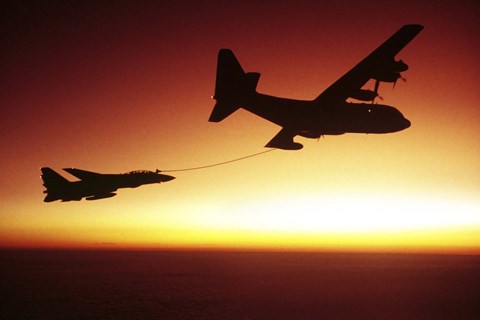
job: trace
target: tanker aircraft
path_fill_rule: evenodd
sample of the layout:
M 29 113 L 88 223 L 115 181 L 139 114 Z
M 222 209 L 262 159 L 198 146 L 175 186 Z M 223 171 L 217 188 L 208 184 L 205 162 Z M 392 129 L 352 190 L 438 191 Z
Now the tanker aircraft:
M 381 104 L 375 104 L 374 100 L 378 95 L 378 90 L 380 82 L 396 83 L 398 79 L 403 79 L 400 73 L 408 69 L 408 65 L 401 60 L 395 60 L 395 56 L 423 29 L 423 25 L 414 24 L 403 26 L 386 41 L 348 72 L 329 87 L 314 100 L 296 100 L 276 97 L 256 92 L 256 88 L 261 74 L 253 71 L 245 73 L 232 51 L 228 49 L 220 49 L 218 56 L 215 92 L 213 98 L 217 101 L 209 118 L 209 122 L 220 122 L 241 107 L 282 127 L 279 132 L 265 147 L 276 148 L 288 150 L 299 150 L 304 146 L 293 140 L 296 135 L 304 137 L 317 139 L 324 135 L 340 135 L 346 133 L 373 133 L 378 134 L 396 132 L 410 127 L 411 123 L 394 107 Z M 374 90 L 369 90 L 362 88 L 371 79 L 375 80 Z M 364 101 L 364 103 L 352 103 L 349 98 Z

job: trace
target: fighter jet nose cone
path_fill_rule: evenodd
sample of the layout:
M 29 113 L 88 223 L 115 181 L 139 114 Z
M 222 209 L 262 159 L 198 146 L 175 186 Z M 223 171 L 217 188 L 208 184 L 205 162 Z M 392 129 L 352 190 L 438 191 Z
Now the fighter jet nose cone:
M 162 175 L 161 178 L 161 182 L 166 182 L 176 179 L 175 177 L 168 175 Z

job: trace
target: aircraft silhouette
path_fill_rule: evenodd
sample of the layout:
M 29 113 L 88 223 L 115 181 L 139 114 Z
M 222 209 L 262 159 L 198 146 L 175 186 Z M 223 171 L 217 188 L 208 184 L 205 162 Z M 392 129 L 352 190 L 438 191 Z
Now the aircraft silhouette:
M 303 145 L 293 140 L 296 135 L 308 138 L 319 138 L 323 135 L 338 135 L 346 133 L 389 133 L 404 130 L 412 125 L 395 107 L 373 103 L 378 94 L 378 89 L 380 82 L 387 82 L 394 83 L 401 77 L 400 72 L 408 70 L 408 65 L 401 60 L 395 61 L 395 55 L 401 50 L 423 29 L 423 25 L 405 25 L 369 55 L 343 76 L 329 87 L 315 99 L 310 101 L 281 98 L 267 95 L 256 92 L 256 87 L 261 73 L 253 72 L 245 73 L 231 50 L 227 49 L 220 49 L 218 57 L 215 92 L 214 98 L 216 102 L 209 119 L 210 122 L 220 122 L 241 107 L 282 127 L 280 131 L 265 147 L 293 150 L 302 149 Z M 371 78 L 376 81 L 374 90 L 361 89 Z M 348 98 L 364 101 L 371 101 L 371 103 L 357 103 L 347 102 Z
M 149 184 L 167 182 L 176 178 L 165 174 L 159 174 L 159 169 L 155 172 L 143 170 L 133 171 L 123 174 L 101 174 L 73 168 L 62 169 L 80 179 L 79 181 L 70 182 L 52 169 L 47 167 L 41 168 L 43 182 L 46 189 L 43 193 L 48 193 L 43 202 L 50 202 L 58 200 L 64 201 L 80 201 L 84 196 L 88 200 L 94 200 L 112 197 L 116 195 L 115 191 L 119 188 L 135 188 L 145 184 Z

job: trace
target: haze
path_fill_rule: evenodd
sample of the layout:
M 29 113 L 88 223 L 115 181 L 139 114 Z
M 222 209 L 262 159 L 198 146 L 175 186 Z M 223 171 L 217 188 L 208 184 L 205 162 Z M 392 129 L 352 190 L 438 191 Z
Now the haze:
M 0 137 L 2 178 L 0 184 L 0 245 L 4 247 L 145 248 L 233 248 L 240 249 L 436 251 L 479 253 L 480 244 L 480 176 L 478 63 L 479 5 L 475 0 L 461 3 L 404 1 L 386 5 L 379 1 L 326 4 L 313 1 L 279 1 L 275 4 L 246 1 L 197 1 L 193 2 L 128 4 L 120 3 L 32 5 L 11 4 L 2 12 L 3 31 Z M 298 138 L 305 148 L 294 152 L 280 150 L 220 167 L 174 173 L 177 179 L 169 183 L 119 191 L 116 197 L 93 202 L 43 203 L 40 167 L 48 166 L 57 170 L 70 166 L 103 173 L 120 173 L 138 169 L 155 170 L 181 169 L 221 162 L 264 151 L 264 145 L 280 128 L 241 109 L 218 125 L 207 122 L 212 109 L 217 53 L 220 48 L 232 48 L 246 70 L 262 73 L 257 91 L 297 99 L 312 99 L 408 22 L 422 24 L 426 29 L 396 57 L 409 64 L 406 83 L 399 81 L 395 87 L 382 83 L 379 91 L 387 105 L 395 106 L 413 123 L 409 129 L 394 134 L 329 136 L 318 141 Z

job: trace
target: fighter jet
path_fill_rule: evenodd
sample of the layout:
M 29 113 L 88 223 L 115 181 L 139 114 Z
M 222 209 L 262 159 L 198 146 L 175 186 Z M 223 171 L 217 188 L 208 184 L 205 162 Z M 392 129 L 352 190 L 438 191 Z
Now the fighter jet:
M 84 196 L 88 200 L 94 200 L 112 197 L 116 195 L 115 191 L 119 188 L 135 188 L 145 184 L 149 184 L 167 182 L 175 179 L 175 177 L 162 174 L 157 169 L 155 172 L 143 170 L 133 171 L 122 174 L 101 174 L 73 168 L 62 169 L 80 179 L 80 181 L 71 182 L 50 168 L 44 167 L 41 168 L 43 184 L 47 189 L 43 192 L 47 194 L 43 202 L 50 202 L 58 200 L 64 201 L 80 201 Z
M 401 60 L 395 61 L 395 55 L 402 50 L 424 27 L 420 25 L 405 25 L 369 55 L 328 88 L 315 99 L 310 101 L 289 99 L 276 97 L 256 92 L 256 88 L 261 73 L 253 72 L 245 73 L 232 51 L 228 49 L 220 49 L 218 57 L 215 93 L 213 98 L 217 101 L 209 118 L 209 122 L 220 122 L 241 107 L 282 127 L 280 131 L 265 147 L 293 150 L 301 149 L 303 145 L 293 140 L 296 135 L 304 137 L 317 139 L 324 135 L 340 135 L 346 133 L 389 133 L 404 130 L 412 124 L 394 107 L 381 104 L 375 104 L 374 100 L 378 95 L 378 89 L 380 82 L 396 83 L 397 80 L 402 78 L 400 73 L 408 69 L 408 65 Z M 371 79 L 375 80 L 374 90 L 367 90 L 362 87 Z M 350 102 L 350 98 L 365 102 L 361 103 Z

